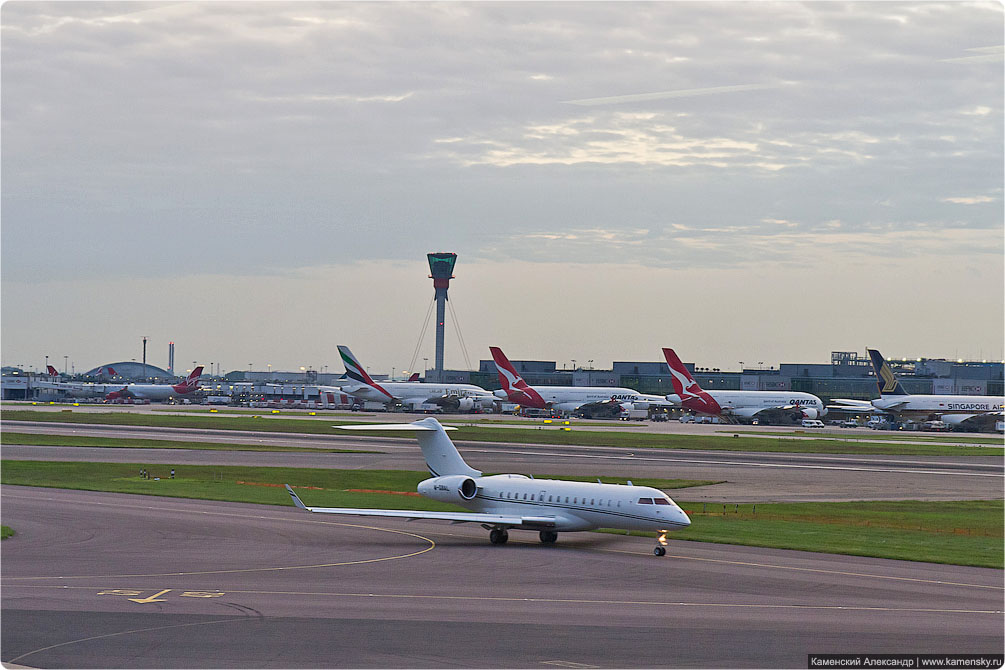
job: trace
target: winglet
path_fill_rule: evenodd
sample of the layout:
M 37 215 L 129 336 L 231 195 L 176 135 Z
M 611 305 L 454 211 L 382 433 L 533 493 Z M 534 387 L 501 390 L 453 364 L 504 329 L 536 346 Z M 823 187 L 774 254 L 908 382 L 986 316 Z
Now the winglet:
M 287 491 L 290 495 L 292 499 L 295 506 L 301 509 L 307 510 L 307 508 L 290 486 L 286 483 L 285 487 Z

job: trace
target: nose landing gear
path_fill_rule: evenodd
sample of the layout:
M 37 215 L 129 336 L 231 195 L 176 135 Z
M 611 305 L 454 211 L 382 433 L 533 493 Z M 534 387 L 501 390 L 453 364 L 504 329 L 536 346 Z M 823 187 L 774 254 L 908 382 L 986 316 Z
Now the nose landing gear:
M 658 539 L 658 545 L 654 548 L 653 552 L 655 556 L 659 556 L 661 557 L 665 555 L 666 551 L 665 547 L 667 543 L 666 536 L 666 531 L 662 531 Z
M 558 533 L 554 531 L 546 531 L 544 530 L 539 532 L 539 536 L 540 540 L 543 544 L 551 544 L 555 543 L 558 537 Z

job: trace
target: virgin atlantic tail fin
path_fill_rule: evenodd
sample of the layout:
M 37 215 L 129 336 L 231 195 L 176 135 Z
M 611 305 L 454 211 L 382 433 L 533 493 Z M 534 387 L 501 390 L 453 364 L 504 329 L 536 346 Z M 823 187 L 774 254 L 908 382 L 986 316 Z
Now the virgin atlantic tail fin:
M 182 382 L 173 386 L 174 391 L 180 394 L 185 394 L 193 392 L 199 388 L 200 378 L 203 372 L 204 366 L 197 366 Z
M 59 375 L 58 371 L 51 365 L 47 365 L 47 374 L 52 377 L 58 377 Z

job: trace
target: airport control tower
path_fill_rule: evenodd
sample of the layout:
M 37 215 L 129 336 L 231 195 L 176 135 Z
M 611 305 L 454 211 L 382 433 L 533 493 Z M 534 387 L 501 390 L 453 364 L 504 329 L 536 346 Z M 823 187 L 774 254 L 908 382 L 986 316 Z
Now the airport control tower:
M 457 257 L 457 253 L 442 252 L 438 253 L 428 253 L 427 257 L 435 291 L 436 309 L 435 379 L 438 383 L 443 380 L 444 336 L 445 309 L 449 284 Z

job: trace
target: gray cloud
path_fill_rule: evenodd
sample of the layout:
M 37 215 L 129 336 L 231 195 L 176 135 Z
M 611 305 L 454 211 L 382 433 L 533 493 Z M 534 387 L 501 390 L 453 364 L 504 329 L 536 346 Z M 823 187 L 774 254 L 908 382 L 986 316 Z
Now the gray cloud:
M 471 262 L 519 260 L 635 264 L 652 268 L 755 268 L 767 261 L 794 266 L 852 257 L 863 263 L 893 256 L 930 264 L 947 251 L 999 268 L 1002 244 L 1003 123 L 1002 6 L 997 3 L 687 3 L 95 3 L 8 2 L 2 6 L 2 274 L 6 298 L 24 281 L 166 278 L 193 271 L 288 276 L 300 269 L 372 259 L 410 260 L 433 248 L 455 250 Z M 598 100 L 619 104 L 571 105 L 562 102 Z

